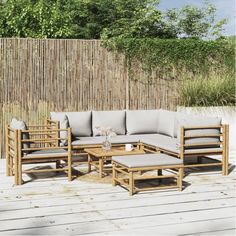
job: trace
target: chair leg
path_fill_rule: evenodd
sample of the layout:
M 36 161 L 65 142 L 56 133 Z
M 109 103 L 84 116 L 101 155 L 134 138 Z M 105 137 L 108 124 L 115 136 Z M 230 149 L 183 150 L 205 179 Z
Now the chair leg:
M 18 185 L 22 185 L 23 182 L 22 177 L 22 167 L 21 163 L 19 163 L 18 168 L 18 174 L 17 179 Z
M 9 170 L 9 175 L 6 176 L 13 176 L 14 174 L 13 170 L 14 166 L 13 158 L 11 157 L 9 157 L 8 164 L 8 170 L 9 168 L 8 172 Z
M 18 180 L 19 176 L 18 169 L 18 164 L 17 155 L 15 155 L 14 158 L 14 177 L 15 185 L 18 185 Z
M 182 187 L 183 173 L 183 168 L 181 168 L 183 167 L 179 168 L 178 179 L 177 181 L 178 185 L 178 190 L 181 191 L 182 191 Z
M 17 164 L 16 163 L 17 172 L 19 172 L 15 174 L 17 174 L 17 181 L 18 185 L 22 185 L 23 182 L 22 177 L 22 163 L 21 156 L 17 156 L 16 158 Z
M 68 181 L 72 181 L 72 157 L 70 153 L 68 156 Z

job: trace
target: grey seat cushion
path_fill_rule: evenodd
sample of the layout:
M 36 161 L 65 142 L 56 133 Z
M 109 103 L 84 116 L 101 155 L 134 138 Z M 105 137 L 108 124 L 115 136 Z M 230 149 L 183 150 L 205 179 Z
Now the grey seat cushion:
M 74 140 L 72 141 L 72 145 L 75 146 L 91 145 L 100 145 L 104 142 L 105 138 L 106 137 L 100 136 L 96 136 L 98 137 L 78 137 Z
M 142 137 L 141 141 L 146 144 L 149 145 L 160 148 L 162 149 L 171 151 L 175 153 L 179 153 L 179 146 L 177 138 L 175 138 L 160 134 L 153 134 L 151 135 L 147 135 Z
M 61 149 L 56 150 L 54 149 L 49 150 L 51 149 L 47 150 L 42 150 L 34 151 L 29 154 L 26 154 L 25 157 L 30 158 L 42 157 L 46 156 L 53 157 L 57 157 L 58 155 L 58 157 L 67 155 L 67 150 Z
M 158 166 L 165 166 L 182 165 L 183 163 L 184 162 L 180 159 L 164 154 L 139 154 L 141 155 L 122 156 L 116 156 L 112 157 L 112 160 L 116 162 L 129 168 L 149 167 Z
M 179 145 L 180 147 L 179 142 L 177 138 L 173 138 L 165 135 L 157 134 L 152 134 L 144 136 L 139 140 L 144 143 L 152 146 L 157 147 L 164 150 L 170 151 L 174 153 L 179 154 L 180 152 Z M 215 152 L 222 151 L 222 148 L 214 147 L 198 147 L 186 150 L 185 149 L 185 153 L 192 154 L 190 153 L 197 152 L 201 153 L 208 152 Z
M 140 135 L 118 135 L 109 139 L 112 144 L 116 144 L 135 143 L 141 142 L 143 143 L 152 146 L 178 154 L 180 153 L 178 140 L 177 138 L 173 138 L 165 135 L 157 134 L 144 134 Z M 100 145 L 104 142 L 105 138 L 104 136 L 98 136 L 94 137 L 80 137 L 71 142 L 73 146 L 94 145 Z M 189 153 L 189 154 L 196 151 L 204 153 L 204 151 L 209 152 L 215 152 L 220 151 L 223 149 L 221 148 L 204 148 L 198 147 L 200 148 L 190 149 L 185 151 L 185 153 Z
M 97 131 L 96 127 L 105 127 L 105 128 L 109 127 L 118 135 L 123 135 L 126 133 L 125 116 L 126 115 L 125 111 L 121 111 L 92 111 L 92 122 L 93 136 L 95 136 L 99 135 Z
M 85 112 L 52 112 L 50 113 L 51 117 L 52 120 L 59 121 L 63 119 L 64 115 L 68 116 L 69 124 L 72 130 L 72 134 L 74 137 L 83 136 L 91 136 L 92 134 L 92 123 L 91 125 L 92 119 L 91 111 L 87 111 Z
M 74 146 L 87 145 L 100 145 L 105 141 L 105 137 L 103 136 L 98 136 L 94 137 L 79 137 L 72 141 L 72 145 Z M 139 141 L 141 137 L 137 135 L 132 136 L 126 135 L 119 135 L 109 138 L 109 141 L 113 144 L 120 144 L 131 143 L 135 143 L 139 142 Z
M 126 113 L 126 124 L 127 134 L 140 134 L 157 133 L 158 112 L 158 110 L 127 110 Z
M 201 148 L 193 149 L 189 149 L 185 150 L 185 153 L 189 154 L 193 153 L 197 151 L 199 153 L 213 153 L 222 152 L 222 148 L 218 147 L 210 148 L 209 147 L 203 148 L 199 147 Z

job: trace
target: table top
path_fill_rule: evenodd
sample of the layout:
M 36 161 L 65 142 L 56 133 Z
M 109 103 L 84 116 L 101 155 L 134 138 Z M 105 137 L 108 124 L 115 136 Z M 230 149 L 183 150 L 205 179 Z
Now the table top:
M 125 147 L 112 147 L 111 150 L 105 150 L 101 148 L 88 148 L 84 149 L 84 151 L 96 157 L 105 157 L 120 156 L 131 155 L 140 154 L 144 154 L 145 152 L 145 151 L 137 149 L 133 149 L 132 151 L 127 151 L 126 152 Z

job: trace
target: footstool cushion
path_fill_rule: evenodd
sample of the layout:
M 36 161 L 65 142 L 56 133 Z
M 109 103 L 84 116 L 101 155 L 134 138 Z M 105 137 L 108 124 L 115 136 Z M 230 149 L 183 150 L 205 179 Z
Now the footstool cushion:
M 140 155 L 121 156 L 116 156 L 112 157 L 112 160 L 120 164 L 129 168 L 147 167 L 158 166 L 165 166 L 178 165 L 182 165 L 183 163 L 184 162 L 180 159 L 164 154 L 138 154 Z
M 112 157 L 112 170 L 113 168 L 112 182 L 113 186 L 122 185 L 128 190 L 130 195 L 137 192 L 158 189 L 177 188 L 182 191 L 183 166 L 183 162 L 182 160 L 163 153 L 154 153 L 150 154 L 145 154 L 122 156 L 116 156 Z M 155 187 L 150 187 L 138 188 L 136 184 L 135 185 L 136 180 L 161 179 L 165 178 L 173 178 L 177 180 L 175 185 L 162 185 Z M 142 176 L 142 171 L 154 171 L 154 170 L 158 171 L 157 176 L 150 175 L 146 175 L 146 174 Z M 162 170 L 167 170 L 170 169 L 175 169 L 175 171 L 170 174 L 162 175 Z M 133 174 L 140 172 L 139 176 Z

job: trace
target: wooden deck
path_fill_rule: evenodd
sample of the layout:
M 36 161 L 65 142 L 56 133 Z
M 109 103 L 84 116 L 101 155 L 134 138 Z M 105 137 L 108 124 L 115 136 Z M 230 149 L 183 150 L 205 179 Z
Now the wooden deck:
M 82 235 L 86 234 L 95 235 L 183 235 L 235 235 L 236 203 L 236 198 L 235 194 L 236 186 L 235 175 L 236 171 L 234 167 L 236 157 L 236 153 L 231 153 L 230 164 L 231 162 L 230 175 L 222 177 L 218 171 L 192 172 L 184 178 L 185 189 L 181 192 L 174 190 L 157 191 L 140 193 L 130 197 L 127 191 L 118 186 L 114 187 L 110 184 L 106 183 L 95 183 L 77 179 L 69 183 L 65 177 L 43 178 L 32 181 L 20 186 L 13 186 L 13 177 L 5 177 L 5 161 L 0 159 L 0 235 L 35 235 L 39 234 L 44 235 Z

